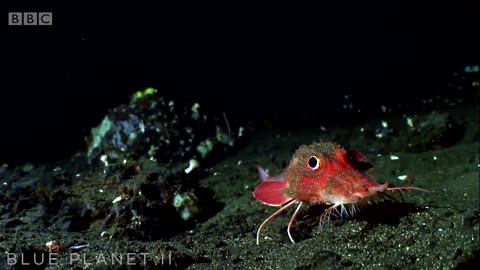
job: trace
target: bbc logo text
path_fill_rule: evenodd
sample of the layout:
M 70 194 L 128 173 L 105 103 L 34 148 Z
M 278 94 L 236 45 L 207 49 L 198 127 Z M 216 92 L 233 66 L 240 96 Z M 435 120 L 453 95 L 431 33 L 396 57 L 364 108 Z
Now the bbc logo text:
M 9 12 L 8 15 L 8 25 L 15 26 L 26 26 L 47 25 L 52 25 L 53 20 L 52 22 L 53 17 L 52 16 L 52 12 Z

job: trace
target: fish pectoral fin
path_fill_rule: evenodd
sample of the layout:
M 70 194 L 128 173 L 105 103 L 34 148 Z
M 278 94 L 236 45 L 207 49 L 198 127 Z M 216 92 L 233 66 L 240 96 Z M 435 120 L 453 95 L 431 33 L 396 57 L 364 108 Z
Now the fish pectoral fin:
M 269 176 L 264 169 L 259 166 L 257 166 L 257 169 L 258 175 L 261 181 L 265 181 Z
M 272 176 L 268 175 L 264 169 L 259 166 L 257 166 L 257 169 L 258 175 L 261 181 L 281 181 L 285 180 L 285 173 L 279 174 L 281 175 Z
M 272 206 L 279 206 L 293 199 L 285 194 L 285 190 L 289 184 L 287 180 L 280 181 L 276 180 L 265 180 L 260 183 L 257 187 L 253 193 L 253 196 L 259 201 L 265 204 Z

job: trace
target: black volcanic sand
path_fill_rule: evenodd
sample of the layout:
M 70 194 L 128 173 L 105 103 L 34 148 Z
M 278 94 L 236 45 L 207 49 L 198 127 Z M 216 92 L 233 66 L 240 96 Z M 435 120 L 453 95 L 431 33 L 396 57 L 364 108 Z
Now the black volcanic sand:
M 208 218 L 190 225 L 168 238 L 149 240 L 135 239 L 111 228 L 124 226 L 121 221 L 105 230 L 104 223 L 110 212 L 97 209 L 111 209 L 112 201 L 120 194 L 123 187 L 135 184 L 126 180 L 120 184 L 112 178 L 106 178 L 99 172 L 77 176 L 78 180 L 64 184 L 56 182 L 45 187 L 36 185 L 31 192 L 39 193 L 34 202 L 28 195 L 9 202 L 6 197 L 1 207 L 0 233 L 1 269 L 34 269 L 32 265 L 11 267 L 7 263 L 7 252 L 23 253 L 25 261 L 32 262 L 33 255 L 49 254 L 45 244 L 49 241 L 56 240 L 64 247 L 54 251 L 58 256 L 58 265 L 38 265 L 35 269 L 65 269 L 72 251 L 79 256 L 70 269 L 454 269 L 473 268 L 479 266 L 479 131 L 478 106 L 453 107 L 443 111 L 462 129 L 460 137 L 442 145 L 425 146 L 429 143 L 415 140 L 427 137 L 438 130 L 425 130 L 422 136 L 409 134 L 405 116 L 392 115 L 362 123 L 349 123 L 320 127 L 321 123 L 309 130 L 289 129 L 256 131 L 243 148 L 207 169 L 199 181 L 201 187 L 212 192 L 217 207 Z M 260 245 L 255 244 L 256 232 L 260 223 L 277 209 L 261 204 L 252 197 L 252 192 L 259 181 L 256 171 L 256 164 L 269 169 L 272 174 L 280 173 L 297 147 L 302 144 L 309 144 L 321 140 L 331 140 L 350 148 L 363 152 L 375 166 L 371 170 L 372 176 L 380 182 L 387 182 L 396 186 L 413 185 L 432 191 L 428 193 L 418 191 L 392 192 L 392 197 L 364 207 L 355 217 L 335 218 L 320 230 L 317 219 L 324 207 L 320 206 L 303 208 L 292 230 L 295 245 L 288 239 L 286 228 L 295 207 L 276 218 L 262 230 Z M 148 252 L 146 266 L 138 264 L 127 268 L 125 257 L 122 265 L 112 261 L 108 254 L 123 254 Z M 61 211 L 45 216 L 45 205 L 56 203 L 66 208 L 78 209 L 90 205 L 93 210 L 83 216 L 77 212 Z M 385 133 L 383 139 L 375 136 L 384 119 L 404 132 Z M 76 168 L 74 157 L 71 161 L 59 164 L 72 174 L 86 168 Z M 171 223 L 169 215 L 158 219 L 158 225 Z M 86 243 L 90 246 L 71 251 L 69 247 Z M 6 210 L 6 202 L 14 204 L 15 213 Z M 397 179 L 402 175 L 410 176 L 407 183 Z M 37 166 L 30 173 L 42 173 L 41 166 Z M 418 117 L 431 119 L 428 113 Z

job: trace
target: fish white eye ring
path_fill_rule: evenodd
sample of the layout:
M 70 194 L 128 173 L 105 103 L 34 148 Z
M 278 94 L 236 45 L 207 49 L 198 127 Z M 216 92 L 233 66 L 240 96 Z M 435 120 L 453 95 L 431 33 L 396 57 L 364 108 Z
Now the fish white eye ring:
M 308 162 L 308 166 L 313 170 L 315 170 L 319 168 L 321 161 L 315 156 L 311 156 L 310 158 L 309 156 Z

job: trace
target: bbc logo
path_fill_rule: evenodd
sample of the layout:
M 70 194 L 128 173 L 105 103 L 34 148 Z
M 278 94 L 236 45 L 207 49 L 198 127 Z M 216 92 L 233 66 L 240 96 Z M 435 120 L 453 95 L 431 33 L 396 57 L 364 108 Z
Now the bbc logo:
M 8 15 L 8 25 L 23 25 L 27 26 L 38 25 L 52 25 L 52 12 L 9 12 Z

